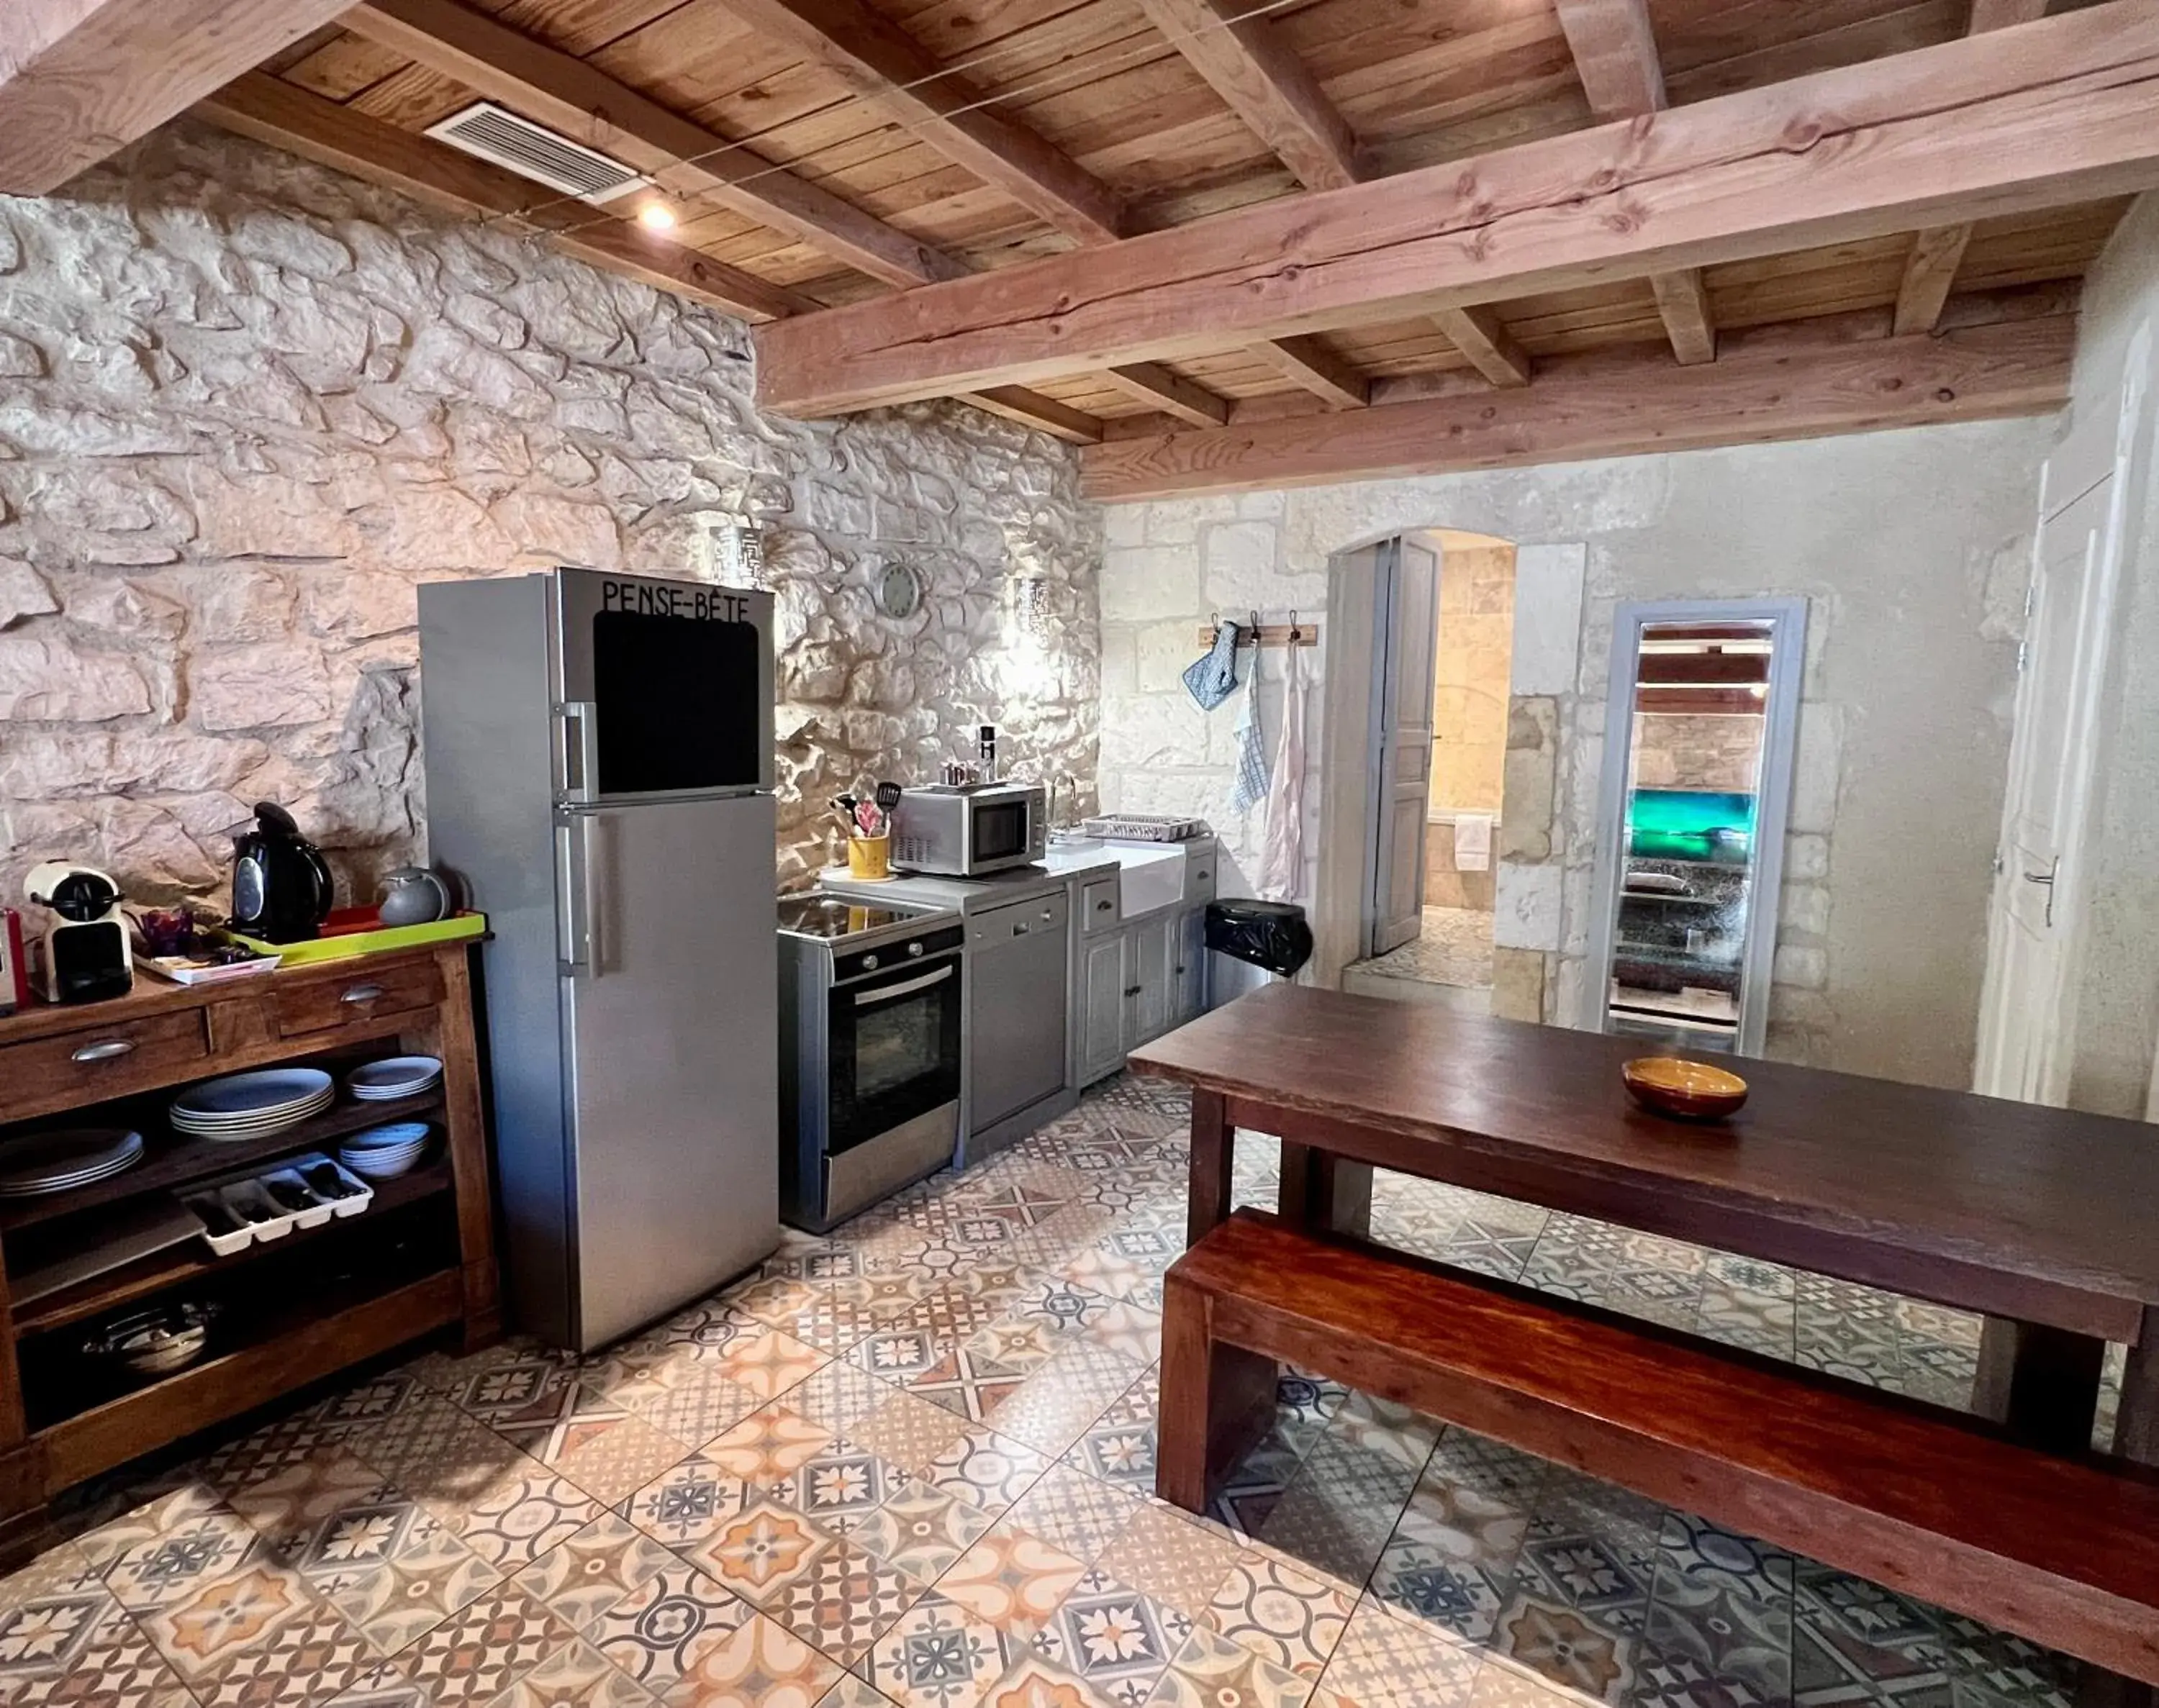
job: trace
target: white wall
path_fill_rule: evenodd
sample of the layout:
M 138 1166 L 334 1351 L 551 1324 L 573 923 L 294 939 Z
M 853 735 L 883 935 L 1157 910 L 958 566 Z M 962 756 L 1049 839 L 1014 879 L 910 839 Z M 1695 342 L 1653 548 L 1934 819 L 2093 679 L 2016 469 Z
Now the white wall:
M 1577 1012 L 1613 609 L 1623 599 L 1802 594 L 1810 599 L 1810 639 L 1771 1052 L 1859 1072 L 1945 1084 L 1968 1084 L 1985 950 L 1986 904 L 2005 774 L 2015 648 L 2038 469 L 2054 424 L 2034 419 L 1582 463 L 1120 506 L 1110 510 L 1103 576 L 1103 794 L 1113 807 L 1204 813 L 1225 832 L 1234 873 L 1257 834 L 1227 810 L 1235 701 L 1205 717 L 1183 698 L 1176 670 L 1196 652 L 1192 630 L 1214 611 L 1323 608 L 1330 553 L 1391 531 L 1440 525 L 1495 535 L 1525 546 L 1517 603 L 1517 694 L 1551 698 L 1559 721 L 1557 837 L 1550 861 L 1502 864 L 1500 941 L 1552 955 L 1560 975 L 1545 1008 L 1571 1020 Z M 1574 563 L 1583 564 L 1578 610 L 1571 589 Z M 1315 699 L 1312 766 L 1322 752 Z
M 2119 1115 L 2146 1115 L 2159 1032 L 2159 489 L 2153 479 L 2154 390 L 2147 386 L 2139 453 L 2131 469 L 2118 617 L 2101 717 L 2100 748 L 2088 849 L 2093 880 L 2082 977 L 2078 992 L 2069 1102 L 2074 1106 Z M 2086 282 L 2071 409 L 2073 419 L 2098 409 L 2114 415 L 2132 339 L 2140 325 L 2159 322 L 2159 196 L 2146 195 L 2134 206 Z

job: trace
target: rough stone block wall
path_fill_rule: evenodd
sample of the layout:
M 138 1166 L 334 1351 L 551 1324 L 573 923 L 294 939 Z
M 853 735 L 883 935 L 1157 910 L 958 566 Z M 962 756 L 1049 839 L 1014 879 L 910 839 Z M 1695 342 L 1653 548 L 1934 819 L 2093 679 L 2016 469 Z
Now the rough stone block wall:
M 703 515 L 739 510 L 764 519 L 777 598 L 781 878 L 798 880 L 821 857 L 828 795 L 870 777 L 924 778 L 983 721 L 999 723 L 1015 769 L 1094 782 L 1099 685 L 1098 521 L 1064 447 L 964 406 L 924 406 L 810 427 L 759 415 L 744 326 L 523 241 L 216 132 L 184 124 L 163 131 L 51 198 L 0 202 L 0 898 L 15 900 L 29 862 L 61 855 L 106 866 L 142 901 L 217 891 L 230 854 L 224 832 L 262 797 L 283 801 L 331 854 L 347 899 L 372 900 L 376 872 L 423 851 L 414 586 L 425 579 L 524 572 L 562 562 L 680 577 L 693 574 Z M 905 623 L 878 614 L 871 588 L 894 561 L 918 570 L 928 596 Z M 1006 587 L 1021 575 L 1045 582 L 1048 618 L 1038 638 L 1012 637 Z
M 1763 738 L 1763 720 L 1758 716 L 1638 712 L 1636 720 L 1633 786 L 1752 794 L 1756 790 Z

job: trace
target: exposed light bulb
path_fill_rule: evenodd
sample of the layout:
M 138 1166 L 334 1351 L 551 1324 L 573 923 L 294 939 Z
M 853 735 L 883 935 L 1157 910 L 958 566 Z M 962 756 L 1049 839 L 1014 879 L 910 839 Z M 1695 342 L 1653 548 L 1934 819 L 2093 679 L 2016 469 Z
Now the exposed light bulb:
M 677 223 L 676 215 L 663 203 L 653 202 L 642 206 L 637 216 L 639 223 L 650 230 L 665 230 L 672 229 Z

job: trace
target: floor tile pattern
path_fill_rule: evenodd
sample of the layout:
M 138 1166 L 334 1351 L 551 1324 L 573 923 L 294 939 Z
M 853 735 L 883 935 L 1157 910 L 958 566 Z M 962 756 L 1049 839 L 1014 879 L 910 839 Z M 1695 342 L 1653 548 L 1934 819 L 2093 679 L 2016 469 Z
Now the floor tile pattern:
M 1171 1089 L 1121 1078 L 986 1166 L 916 1186 L 828 1237 L 791 1234 L 759 1274 L 588 1360 L 515 1342 L 464 1359 L 434 1351 L 213 1445 L 200 1458 L 85 1501 L 71 1538 L 0 1585 L 0 1701 L 141 1708 L 2068 1708 L 2075 1667 L 2047 1651 L 1314 1376 L 1284 1373 L 1275 1425 L 1203 1518 L 1152 1500 L 1162 1274 L 1183 1244 L 1186 1105 Z M 1375 1234 L 1432 1257 L 1945 1404 L 1969 1399 L 1979 1325 L 1940 1307 L 1440 1185 L 1383 1175 L 1375 1194 Z M 1238 1198 L 1266 1203 L 1277 1179 L 1272 1141 L 1240 1141 Z

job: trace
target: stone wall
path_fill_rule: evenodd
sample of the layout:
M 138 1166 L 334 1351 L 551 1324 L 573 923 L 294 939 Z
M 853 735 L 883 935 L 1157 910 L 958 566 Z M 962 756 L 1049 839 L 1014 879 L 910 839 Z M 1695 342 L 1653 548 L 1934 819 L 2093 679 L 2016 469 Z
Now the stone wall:
M 1104 800 L 1116 809 L 1206 813 L 1243 848 L 1250 835 L 1228 810 L 1230 719 L 1181 705 L 1170 660 L 1209 608 L 1324 605 L 1333 554 L 1399 531 L 1452 527 L 1519 541 L 1510 726 L 1496 887 L 1494 1008 L 1581 1024 L 1592 1006 L 1584 972 L 1613 616 L 1622 600 L 1803 595 L 1810 603 L 1808 643 L 1768 1042 L 1770 1053 L 1861 1073 L 1952 1086 L 1970 1083 L 2037 474 L 2054 426 L 2040 419 L 1112 507 L 1102 572 Z M 1324 717 L 1314 715 L 1307 779 L 1308 879 L 1301 898 L 1318 899 Z M 1358 827 L 1328 825 L 1323 837 L 1354 854 Z M 1326 635 L 1318 671 L 1346 638 Z
M 372 899 L 375 872 L 423 850 L 414 584 L 445 577 L 516 573 L 559 563 L 686 577 L 707 513 L 741 510 L 765 520 L 778 611 L 781 877 L 796 880 L 821 856 L 827 796 L 869 776 L 924 777 L 983 720 L 1001 724 L 1015 769 L 1094 780 L 1099 527 L 1064 448 L 964 406 L 926 406 L 811 428 L 759 417 L 744 326 L 526 242 L 219 133 L 184 125 L 167 129 L 51 198 L 0 202 L 0 896 L 13 901 L 29 861 L 60 854 L 107 866 L 144 901 L 216 891 L 230 854 L 223 833 L 259 797 L 284 801 L 331 854 L 349 899 Z M 1043 637 L 1007 643 L 1006 585 L 1016 575 L 1048 583 Z M 928 597 L 904 624 L 878 614 L 870 589 L 893 561 L 919 571 Z

